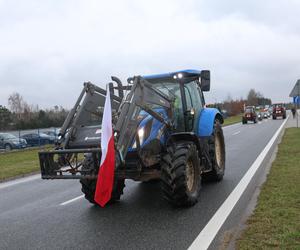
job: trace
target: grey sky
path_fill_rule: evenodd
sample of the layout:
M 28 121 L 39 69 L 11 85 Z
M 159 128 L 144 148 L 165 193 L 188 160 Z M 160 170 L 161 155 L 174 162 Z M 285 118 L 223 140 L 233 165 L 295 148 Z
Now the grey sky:
M 28 103 L 46 107 L 60 105 L 70 108 L 79 94 L 83 81 L 91 81 L 102 86 L 109 81 L 111 75 L 116 75 L 124 81 L 129 75 L 159 73 L 189 68 L 211 70 L 212 84 L 211 92 L 207 94 L 208 102 L 224 100 L 229 94 L 233 97 L 245 97 L 249 89 L 253 87 L 276 102 L 291 100 L 288 96 L 297 79 L 300 78 L 300 17 L 300 1 L 295 0 L 261 1 L 256 0 L 248 1 L 185 0 L 117 1 L 58 1 L 53 0 L 33 1 L 0 0 L 0 104 L 7 105 L 7 97 L 14 91 L 19 92 Z

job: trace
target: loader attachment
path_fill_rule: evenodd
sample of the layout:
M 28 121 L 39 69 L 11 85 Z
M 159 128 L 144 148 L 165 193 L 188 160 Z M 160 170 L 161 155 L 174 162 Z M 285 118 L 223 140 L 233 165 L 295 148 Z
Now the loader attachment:
M 106 91 L 90 83 L 85 83 L 84 88 L 79 97 L 74 107 L 68 115 L 61 129 L 58 146 L 55 150 L 39 152 L 39 156 L 42 178 L 45 179 L 93 179 L 97 178 L 97 171 L 101 157 L 100 139 L 101 133 L 101 124 L 103 112 L 103 108 L 105 101 Z M 115 172 L 116 176 L 120 175 L 124 178 L 137 178 L 141 169 L 137 167 L 136 171 L 131 169 L 129 174 L 121 166 L 125 167 L 127 152 L 135 138 L 137 142 L 137 152 L 140 145 L 137 130 L 141 120 L 140 111 L 144 110 L 167 127 L 172 127 L 172 106 L 173 100 L 158 90 L 152 87 L 150 83 L 140 76 L 136 76 L 133 81 L 133 85 L 126 86 L 122 86 L 118 80 L 112 79 L 118 83 L 117 89 L 122 97 L 122 89 L 131 91 L 122 99 L 111 92 L 111 102 L 113 113 L 113 125 L 115 142 L 116 160 Z M 95 165 L 92 169 L 82 168 L 86 153 L 93 156 Z M 167 112 L 169 119 L 165 119 L 162 115 L 153 109 L 154 106 L 164 108 Z M 110 84 L 110 89 L 115 88 Z

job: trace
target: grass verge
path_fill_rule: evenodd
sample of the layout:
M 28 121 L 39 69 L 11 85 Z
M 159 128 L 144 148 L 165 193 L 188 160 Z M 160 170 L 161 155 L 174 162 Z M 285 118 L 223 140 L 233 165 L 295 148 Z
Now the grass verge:
M 240 115 L 232 116 L 231 116 L 225 119 L 224 120 L 223 126 L 227 126 L 233 124 L 238 123 L 242 121 L 242 115 L 244 114 L 238 114 Z
M 39 169 L 38 152 L 42 149 L 25 149 L 27 150 L 17 151 L 6 152 L 4 153 L 0 153 L 0 181 L 14 177 L 23 175 L 38 171 Z
M 254 213 L 250 217 L 247 222 L 247 227 L 236 243 L 237 249 L 300 249 L 300 129 L 294 128 L 288 128 L 286 131 L 278 150 L 277 156 L 272 166 L 266 182 L 263 184 Z

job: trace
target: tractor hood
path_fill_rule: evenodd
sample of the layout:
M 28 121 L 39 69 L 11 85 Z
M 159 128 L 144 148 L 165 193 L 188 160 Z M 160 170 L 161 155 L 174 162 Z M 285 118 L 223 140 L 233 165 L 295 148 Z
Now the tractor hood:
M 158 140 L 162 143 L 165 139 L 165 137 L 163 133 L 164 125 L 152 116 L 146 112 L 141 110 L 140 115 L 142 118 L 137 130 L 137 135 L 139 139 L 141 145 L 139 146 L 143 147 L 145 146 L 149 143 L 154 140 Z M 162 108 L 156 108 L 155 111 L 163 116 L 166 121 L 168 118 L 166 111 Z M 130 146 L 129 151 L 135 151 L 137 147 L 136 141 L 135 139 L 132 143 L 131 148 Z

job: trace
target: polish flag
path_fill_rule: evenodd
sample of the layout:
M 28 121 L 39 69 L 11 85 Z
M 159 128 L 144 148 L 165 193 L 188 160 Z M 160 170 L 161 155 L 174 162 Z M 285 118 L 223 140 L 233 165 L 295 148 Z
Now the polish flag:
M 114 178 L 115 160 L 114 138 L 113 134 L 112 125 L 112 120 L 111 105 L 109 88 L 107 88 L 107 92 L 105 101 L 104 110 L 102 121 L 101 143 L 101 147 L 102 153 L 96 188 L 94 199 L 101 207 L 104 207 L 106 203 L 110 200 L 113 187 Z

